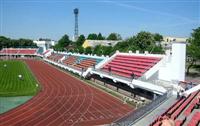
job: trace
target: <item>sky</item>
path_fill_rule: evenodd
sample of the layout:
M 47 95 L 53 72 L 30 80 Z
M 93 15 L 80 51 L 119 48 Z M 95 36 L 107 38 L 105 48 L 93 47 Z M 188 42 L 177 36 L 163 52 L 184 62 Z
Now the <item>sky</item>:
M 73 8 L 79 8 L 79 34 L 83 34 L 87 36 L 90 33 L 97 33 L 101 32 L 105 36 L 112 32 L 119 33 L 124 39 L 131 36 L 135 35 L 141 31 L 148 31 L 154 33 L 159 33 L 164 36 L 185 37 L 189 37 L 193 29 L 200 27 L 200 0 L 0 0 L 0 34 L 14 39 L 23 38 L 35 39 L 42 38 L 48 38 L 56 40 L 60 39 L 64 34 L 68 35 L 72 38 L 74 31 L 74 19 Z

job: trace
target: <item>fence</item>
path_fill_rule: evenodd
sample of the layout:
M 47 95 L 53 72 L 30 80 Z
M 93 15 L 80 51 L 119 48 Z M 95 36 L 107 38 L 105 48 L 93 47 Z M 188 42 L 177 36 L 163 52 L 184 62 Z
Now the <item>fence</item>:
M 154 109 L 170 96 L 171 96 L 171 93 L 169 92 L 167 93 L 166 93 L 163 95 L 159 97 L 150 103 L 136 110 L 129 113 L 125 116 L 121 118 L 118 120 L 117 120 L 110 125 L 112 126 L 128 126 L 132 125 L 141 118 L 145 116 L 146 114 Z

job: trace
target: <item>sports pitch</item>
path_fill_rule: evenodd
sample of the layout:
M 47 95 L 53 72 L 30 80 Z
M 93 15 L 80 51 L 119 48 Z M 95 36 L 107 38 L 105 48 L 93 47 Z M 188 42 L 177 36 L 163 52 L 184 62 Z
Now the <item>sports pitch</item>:
M 22 61 L 8 60 L 10 61 L 0 61 L 0 96 L 31 96 L 36 94 L 39 89 L 39 85 L 38 85 L 36 80 L 26 64 Z M 21 75 L 21 78 L 18 76 Z

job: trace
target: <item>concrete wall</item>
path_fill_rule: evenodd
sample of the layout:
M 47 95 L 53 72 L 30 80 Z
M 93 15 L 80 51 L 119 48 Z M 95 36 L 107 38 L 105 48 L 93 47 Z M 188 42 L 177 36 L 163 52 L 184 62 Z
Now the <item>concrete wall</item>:
M 172 70 L 171 68 L 172 72 L 172 80 L 176 80 L 183 81 L 185 80 L 185 71 L 186 55 L 186 43 L 182 42 L 176 42 L 172 44 Z
M 159 79 L 169 81 L 174 81 L 172 80 L 180 81 L 184 81 L 185 79 L 185 74 L 186 52 L 186 43 L 184 42 L 173 42 L 172 45 L 172 54 L 168 54 L 167 58 L 166 59 L 165 64 L 160 68 L 159 73 Z

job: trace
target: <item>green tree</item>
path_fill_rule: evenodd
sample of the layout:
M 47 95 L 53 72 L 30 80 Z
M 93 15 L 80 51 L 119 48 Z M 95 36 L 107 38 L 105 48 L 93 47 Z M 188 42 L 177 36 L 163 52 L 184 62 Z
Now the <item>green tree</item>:
M 158 42 L 164 41 L 163 40 L 163 36 L 158 33 L 156 33 L 152 36 L 154 36 L 154 40 Z
M 116 44 L 113 48 L 113 52 L 116 52 L 117 50 L 121 52 L 125 52 L 125 47 L 126 49 L 128 45 L 127 41 L 122 41 L 124 42 L 120 42 Z
M 16 40 L 18 41 L 17 44 L 20 44 L 18 46 L 23 48 L 28 47 L 36 47 L 36 45 L 37 44 L 33 43 L 33 41 L 29 39 L 25 39 L 21 38 L 22 39 Z M 15 40 L 15 42 L 16 42 L 16 41 Z
M 154 53 L 159 54 L 163 54 L 164 52 L 164 50 L 161 45 L 152 45 L 148 46 L 148 47 L 149 48 L 145 49 L 151 53 L 153 53 L 156 54 Z
M 113 49 L 113 53 L 117 50 L 121 51 L 119 52 L 124 52 L 133 51 L 133 52 L 137 50 L 144 51 L 148 51 L 152 53 L 162 53 L 164 52 L 162 47 L 160 45 L 156 45 L 155 41 L 153 37 L 153 34 L 152 34 L 148 32 L 141 32 L 139 33 L 135 36 L 129 38 L 123 41 L 116 44 Z
M 98 46 L 95 46 L 93 53 L 99 56 L 103 54 L 102 47 L 101 45 L 96 45 Z
M 102 46 L 103 53 L 102 51 L 103 55 L 110 55 L 112 52 L 112 46 Z
M 147 50 L 148 47 L 154 45 L 155 45 L 155 41 L 153 35 L 149 32 L 142 31 L 140 32 L 136 35 L 136 43 L 140 50 L 143 51 Z
M 83 52 L 84 54 L 84 48 L 81 46 L 80 46 L 76 49 L 78 49 L 78 53 L 82 54 Z
M 104 40 L 105 39 L 100 32 L 97 37 L 98 40 Z
M 58 51 L 64 51 L 67 46 L 73 41 L 69 40 L 69 36 L 68 35 L 64 35 L 58 42 L 54 47 L 55 50 Z
M 64 35 L 58 42 L 58 44 L 62 47 L 66 47 L 72 42 L 69 40 L 69 36 L 68 35 Z
M 83 44 L 85 40 L 85 36 L 84 35 L 80 35 L 77 41 L 76 42 L 77 47 L 78 46 L 82 46 L 82 44 Z
M 0 36 L 0 49 L 4 48 L 5 47 L 10 47 L 8 46 L 11 40 L 10 39 L 5 37 L 6 36 Z
M 107 38 L 107 40 L 122 40 L 122 38 L 120 34 L 115 33 L 111 33 Z
M 87 38 L 87 39 L 92 40 L 97 40 L 98 39 L 97 34 L 93 33 L 91 34 L 89 34 Z
M 87 47 L 86 49 L 85 47 L 85 54 L 92 54 L 92 48 L 91 47 Z
M 25 39 L 23 38 L 16 40 L 18 39 L 14 40 L 16 39 L 11 39 L 4 36 L 0 36 L 0 49 L 5 48 L 11 48 L 9 47 L 17 48 L 22 47 L 20 48 L 24 47 L 23 48 L 27 47 L 31 48 L 30 47 L 35 48 L 38 46 L 34 43 L 33 42 L 33 41 L 29 39 Z
M 187 56 L 189 60 L 188 59 L 188 63 L 187 72 L 185 73 L 189 74 L 190 70 L 190 68 L 194 65 L 195 61 L 199 61 L 200 59 L 200 50 L 199 52 L 200 48 L 200 27 L 197 28 L 192 30 L 194 31 L 191 33 L 191 37 L 188 39 L 187 52 Z

